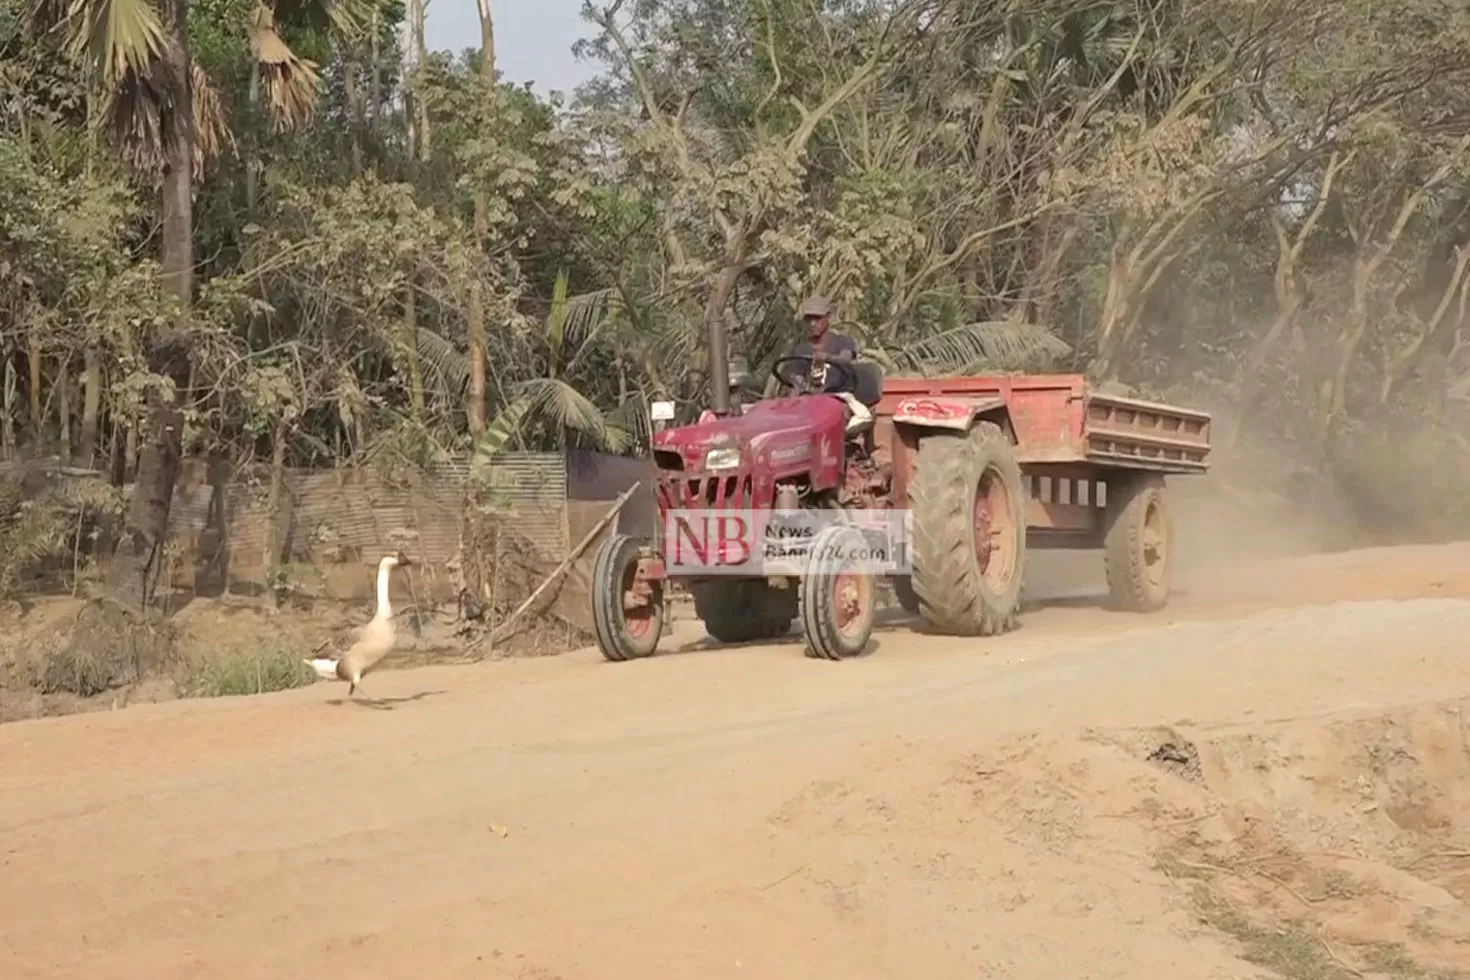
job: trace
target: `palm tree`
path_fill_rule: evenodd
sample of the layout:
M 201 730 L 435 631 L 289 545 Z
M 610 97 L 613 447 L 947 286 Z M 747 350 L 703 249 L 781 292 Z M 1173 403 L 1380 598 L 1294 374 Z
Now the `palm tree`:
M 628 447 L 632 425 L 604 413 L 567 379 L 584 351 L 592 350 L 594 335 L 605 319 L 606 291 L 569 298 L 566 273 L 559 273 L 554 284 L 550 307 L 542 331 L 546 367 L 542 375 L 509 385 L 504 406 L 485 426 L 475 445 L 475 465 L 484 465 L 498 453 L 515 444 L 551 441 L 564 445 L 572 433 L 598 448 L 618 452 Z M 568 341 L 577 341 L 576 353 L 567 358 Z M 544 437 L 538 441 L 534 436 L 538 431 Z
M 161 256 L 165 283 L 186 305 L 191 298 L 193 258 L 191 227 L 192 184 L 208 160 L 235 143 L 220 98 L 202 69 L 189 57 L 187 0 L 37 0 L 31 19 L 36 29 L 60 32 L 67 52 L 82 64 L 101 109 L 96 121 L 111 134 L 120 154 L 136 169 L 161 176 L 164 223 Z M 252 54 L 252 98 L 261 97 L 276 128 L 297 127 L 311 117 L 320 88 L 316 64 L 293 53 L 278 31 L 278 24 L 327 25 L 344 35 L 358 34 L 384 0 L 257 0 L 242 28 Z
M 184 311 L 192 300 L 194 256 L 192 229 L 193 180 L 208 160 L 233 141 L 219 97 L 189 54 L 188 0 L 36 0 L 31 13 L 32 30 L 60 33 L 67 52 L 83 66 L 99 108 L 96 122 L 110 133 L 122 156 L 135 168 L 160 177 L 163 222 L 160 254 L 163 286 L 179 300 L 181 315 L 174 329 L 157 338 L 147 352 L 151 370 L 171 378 L 179 391 L 187 382 L 190 351 Z M 150 444 L 141 455 L 130 515 L 108 582 L 115 594 L 126 592 L 137 607 L 147 606 L 157 574 L 181 455 L 182 415 L 170 396 L 156 390 L 150 394 Z M 382 0 L 257 0 L 241 32 L 247 36 L 266 103 L 277 126 L 299 125 L 315 106 L 318 81 L 315 64 L 294 55 L 275 28 L 279 18 L 323 19 L 342 31 L 355 31 Z

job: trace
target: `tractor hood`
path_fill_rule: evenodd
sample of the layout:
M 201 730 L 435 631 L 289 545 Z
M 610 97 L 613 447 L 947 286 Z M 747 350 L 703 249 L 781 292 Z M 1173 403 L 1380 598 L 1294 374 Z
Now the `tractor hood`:
M 846 420 L 846 407 L 839 398 L 829 395 L 802 395 L 762 401 L 746 408 L 744 413 L 655 433 L 652 445 L 657 455 L 677 453 L 685 471 L 703 471 L 707 469 L 756 467 L 777 469 L 804 468 L 819 457 L 832 456 L 840 451 L 842 431 Z M 715 450 L 731 450 L 722 467 L 709 465 L 710 453 Z

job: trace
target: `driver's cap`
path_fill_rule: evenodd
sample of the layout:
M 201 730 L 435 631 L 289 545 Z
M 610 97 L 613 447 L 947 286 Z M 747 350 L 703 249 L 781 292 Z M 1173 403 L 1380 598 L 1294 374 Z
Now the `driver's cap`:
M 818 294 L 812 294 L 801 305 L 798 312 L 798 318 L 804 319 L 815 317 L 825 317 L 830 315 L 831 309 L 830 302 L 825 296 Z

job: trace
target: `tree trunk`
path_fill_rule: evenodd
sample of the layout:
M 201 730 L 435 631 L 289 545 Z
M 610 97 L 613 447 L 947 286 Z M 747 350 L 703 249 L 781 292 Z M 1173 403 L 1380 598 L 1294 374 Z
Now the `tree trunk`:
M 1133 275 L 1130 253 L 1120 245 L 1114 245 L 1110 258 L 1106 293 L 1096 329 L 1097 347 L 1094 365 L 1099 377 L 1105 378 L 1110 377 L 1120 343 L 1120 327 L 1128 313 L 1128 302 Z
M 411 36 L 416 47 L 414 62 L 416 67 L 421 67 L 426 56 L 426 0 L 412 0 L 411 7 L 414 13 L 414 21 Z M 418 144 L 419 160 L 428 161 L 431 156 L 431 129 L 427 102 L 416 93 L 415 104 L 417 114 Z
M 162 129 L 166 161 L 163 176 L 162 275 L 164 287 L 187 306 L 192 300 L 192 276 L 194 260 L 192 236 L 192 174 L 194 141 L 187 29 L 187 0 L 168 0 L 164 7 L 173 43 L 166 55 L 178 89 L 175 111 L 166 113 Z
M 13 362 L 7 349 L 4 358 L 3 380 L 0 380 L 0 456 L 6 459 L 13 458 L 15 451 L 15 436 L 13 422 L 14 417 L 15 383 L 15 371 Z
M 147 437 L 139 462 L 137 479 L 134 485 L 125 530 L 109 571 L 108 583 L 115 598 L 139 613 L 151 603 L 164 557 L 173 493 L 181 462 L 181 441 L 183 414 L 162 392 L 155 389 L 150 395 Z
M 187 0 L 168 0 L 162 6 L 170 43 L 165 52 L 172 84 L 177 85 L 173 108 L 161 120 L 166 159 L 163 180 L 162 281 L 184 308 L 173 328 L 150 347 L 148 358 L 150 371 L 169 377 L 179 391 L 188 385 L 187 309 L 192 297 L 193 250 L 192 233 L 192 175 L 194 142 L 190 61 L 188 42 Z M 108 586 L 115 599 L 139 612 L 150 604 L 163 561 L 173 494 L 181 463 L 183 416 L 173 399 L 157 385 L 148 394 L 148 423 L 125 528 L 108 574 Z
M 28 351 L 29 405 L 29 414 L 33 439 L 39 444 L 42 437 L 44 426 L 41 392 L 43 379 L 42 362 L 42 341 L 40 331 L 34 328 L 29 333 Z
M 478 440 L 485 426 L 485 318 L 483 285 L 476 270 L 470 284 L 467 317 L 467 354 L 469 377 L 469 390 L 467 394 L 467 422 L 472 439 Z M 476 223 L 479 227 L 483 204 L 483 191 L 476 198 Z
M 273 434 L 271 478 L 267 502 L 265 536 L 262 559 L 267 574 L 281 563 L 286 535 L 281 507 L 285 484 L 285 465 L 287 444 L 291 431 L 291 423 L 283 417 L 276 422 Z
M 404 118 L 409 161 L 416 162 L 427 159 L 429 138 L 426 128 L 426 114 L 417 93 L 417 71 L 420 65 L 423 48 L 424 0 L 408 0 L 406 10 L 406 35 L 403 56 L 402 82 L 404 89 Z
M 55 383 L 58 400 L 59 442 L 59 455 L 63 461 L 70 462 L 72 458 L 72 425 L 71 386 L 69 374 L 69 358 L 63 357 L 60 362 Z
M 97 446 L 102 380 L 101 357 L 95 345 L 89 343 L 84 352 L 84 366 L 85 378 L 79 444 L 79 457 L 82 464 L 88 466 L 94 465 Z
M 260 159 L 260 130 L 263 114 L 261 110 L 261 72 L 259 60 L 253 57 L 250 62 L 248 82 L 248 96 L 249 118 L 245 144 L 246 208 L 247 216 L 253 216 L 257 209 L 259 197 L 259 185 L 261 168 Z
M 709 345 L 710 328 L 715 319 L 724 317 L 738 281 L 745 268 L 747 230 L 743 226 L 733 229 L 727 238 L 722 268 L 716 277 L 705 307 L 702 323 L 704 334 L 695 356 L 694 370 L 690 374 L 690 388 L 684 393 L 697 398 L 702 388 L 707 398 L 716 398 L 712 382 L 715 376 L 715 360 L 724 357 L 728 368 L 729 349 L 714 351 Z
M 495 64 L 496 60 L 494 24 L 490 0 L 477 0 L 477 4 L 482 36 L 482 57 L 481 72 L 484 79 L 493 84 L 495 80 Z
M 361 173 L 364 164 L 363 147 L 364 112 L 360 74 L 360 65 L 354 56 L 347 56 L 344 68 L 344 82 L 345 96 L 350 124 L 350 148 L 353 174 Z
M 469 371 L 469 386 L 467 410 L 468 425 L 472 439 L 478 440 L 485 426 L 485 315 L 483 287 L 479 274 L 476 270 L 470 285 L 467 315 L 467 355 Z M 485 125 L 490 127 L 493 116 L 493 89 L 495 74 L 494 28 L 489 0 L 477 0 L 482 36 L 481 80 L 484 90 L 481 97 L 487 99 Z M 474 232 L 477 254 L 483 257 L 488 227 L 488 203 L 486 190 L 481 186 L 476 189 L 474 200 Z
M 416 297 L 414 285 L 411 278 L 405 286 L 403 309 L 404 318 L 403 329 L 403 351 L 409 377 L 411 417 L 415 423 L 422 423 L 425 415 L 425 395 L 417 343 Z
M 381 29 L 379 17 L 379 7 L 375 4 L 371 20 L 371 36 L 369 66 L 367 118 L 366 122 L 369 135 L 376 135 L 382 97 L 381 44 Z

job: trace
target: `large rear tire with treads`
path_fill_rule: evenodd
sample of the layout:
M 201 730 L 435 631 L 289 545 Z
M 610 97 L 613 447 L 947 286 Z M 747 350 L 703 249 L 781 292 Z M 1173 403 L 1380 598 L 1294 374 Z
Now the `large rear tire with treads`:
M 968 433 L 935 433 L 920 442 L 908 483 L 908 505 L 911 512 L 912 587 L 921 617 L 934 630 L 952 635 L 997 635 L 1017 626 L 1025 552 L 1025 491 L 1018 462 L 1007 434 L 997 424 L 981 421 Z

